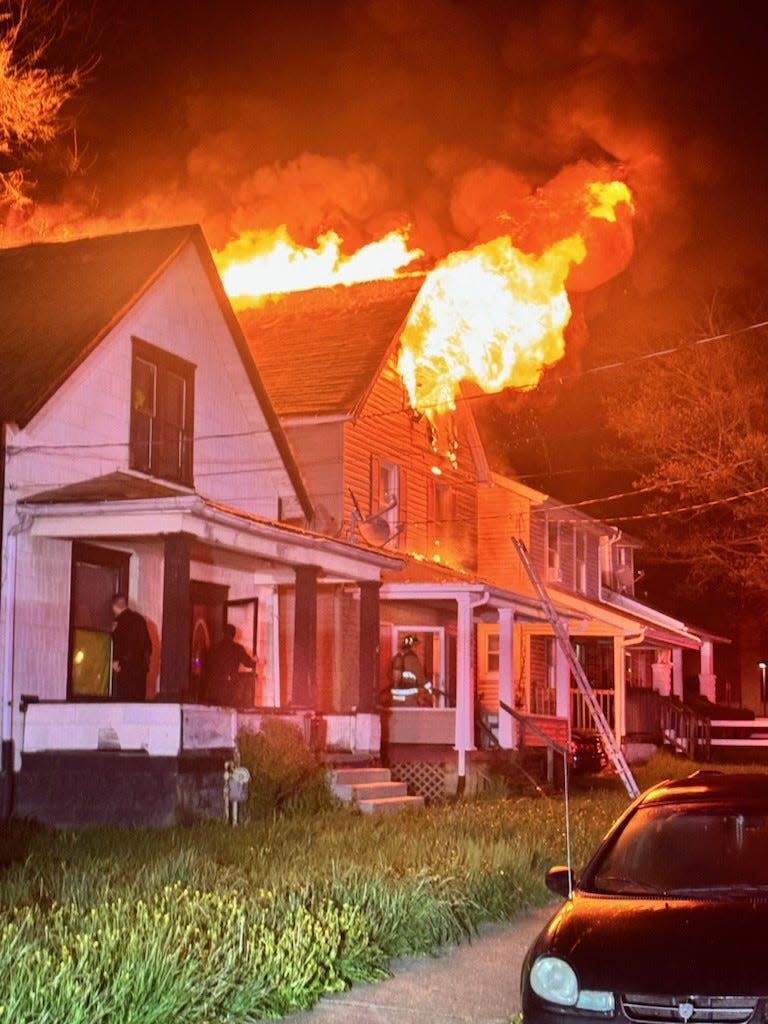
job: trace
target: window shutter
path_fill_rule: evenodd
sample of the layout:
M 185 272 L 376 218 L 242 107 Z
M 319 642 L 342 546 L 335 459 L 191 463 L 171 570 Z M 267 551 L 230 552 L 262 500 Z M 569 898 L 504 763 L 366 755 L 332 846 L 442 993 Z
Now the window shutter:
M 398 505 L 398 523 L 402 524 L 403 528 L 398 537 L 398 547 L 405 548 L 407 539 L 408 503 L 408 484 L 407 473 L 404 467 L 400 466 L 398 474 L 399 478 Z

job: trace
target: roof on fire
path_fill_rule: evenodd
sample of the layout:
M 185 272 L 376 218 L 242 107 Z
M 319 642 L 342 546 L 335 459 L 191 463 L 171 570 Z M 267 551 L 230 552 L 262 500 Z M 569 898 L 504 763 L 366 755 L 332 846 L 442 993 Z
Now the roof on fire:
M 199 225 L 137 231 L 62 242 L 44 242 L 0 250 L 0 422 L 27 423 L 169 266 L 187 243 L 195 246 L 299 500 L 307 516 L 312 514 L 311 504 L 296 464 L 236 317 L 224 291 Z
M 241 310 L 238 315 L 253 355 L 277 412 L 281 418 L 351 415 L 359 408 L 387 359 L 395 339 L 423 281 L 423 276 L 415 275 L 354 285 L 292 293 L 267 302 L 261 307 Z

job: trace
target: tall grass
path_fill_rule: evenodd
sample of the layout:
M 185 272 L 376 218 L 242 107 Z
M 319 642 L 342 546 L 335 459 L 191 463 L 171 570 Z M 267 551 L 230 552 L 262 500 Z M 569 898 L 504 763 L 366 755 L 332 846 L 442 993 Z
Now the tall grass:
M 429 952 L 471 933 L 481 921 L 502 920 L 550 898 L 543 884 L 543 869 L 565 857 L 563 807 L 560 799 L 520 798 L 507 800 L 466 802 L 393 817 L 365 818 L 346 810 L 256 820 L 236 830 L 217 823 L 163 831 L 104 829 L 52 834 L 20 823 L 0 838 L 0 1024 L 161 1024 L 178 1019 L 186 1024 L 240 1024 L 311 1006 L 324 993 L 383 976 L 392 957 Z M 572 795 L 572 832 L 575 861 L 582 861 L 628 800 L 615 779 L 599 779 Z M 690 770 L 689 763 L 659 758 L 640 774 L 640 783 Z

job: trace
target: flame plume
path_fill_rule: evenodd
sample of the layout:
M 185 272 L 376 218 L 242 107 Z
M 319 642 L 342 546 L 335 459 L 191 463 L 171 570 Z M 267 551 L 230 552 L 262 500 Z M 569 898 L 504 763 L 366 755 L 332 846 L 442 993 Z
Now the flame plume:
M 488 394 L 510 387 L 527 388 L 536 386 L 544 369 L 561 359 L 565 350 L 564 332 L 572 315 L 566 287 L 570 272 L 590 255 L 584 231 L 578 231 L 544 249 L 540 255 L 529 255 L 514 247 L 509 236 L 502 236 L 467 251 L 452 253 L 429 273 L 401 333 L 398 367 L 413 409 L 434 418 L 453 409 L 463 381 L 472 381 Z M 617 208 L 622 205 L 631 213 L 633 197 L 622 181 L 588 183 L 582 196 L 581 215 L 588 224 L 589 219 L 617 223 Z

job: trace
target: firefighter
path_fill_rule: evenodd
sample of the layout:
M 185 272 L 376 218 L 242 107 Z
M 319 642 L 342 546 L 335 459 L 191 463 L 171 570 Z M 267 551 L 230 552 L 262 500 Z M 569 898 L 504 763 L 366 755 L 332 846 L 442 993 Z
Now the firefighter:
M 396 706 L 433 707 L 432 685 L 426 678 L 424 668 L 415 648 L 419 641 L 412 633 L 402 637 L 400 649 L 393 658 L 390 673 L 391 688 L 390 693 L 392 704 Z

